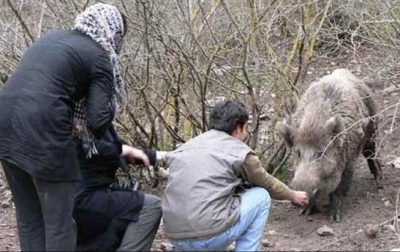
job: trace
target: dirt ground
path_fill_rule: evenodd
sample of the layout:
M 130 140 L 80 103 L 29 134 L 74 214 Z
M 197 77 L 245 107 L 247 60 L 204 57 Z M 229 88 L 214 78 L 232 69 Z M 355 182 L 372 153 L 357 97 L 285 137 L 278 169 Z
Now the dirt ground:
M 17 234 L 16 230 L 15 213 L 15 209 L 11 201 L 10 193 L 7 186 L 2 168 L 0 167 L 0 251 L 14 251 L 19 250 Z
M 374 182 L 364 159 L 360 157 L 354 177 L 352 187 L 344 201 L 344 213 L 343 220 L 339 223 L 329 223 L 328 209 L 308 217 L 299 214 L 300 209 L 295 207 L 290 203 L 283 201 L 273 201 L 268 223 L 263 240 L 263 249 L 267 251 L 315 251 L 319 250 L 334 251 L 389 251 L 395 248 L 400 248 L 400 239 L 396 233 L 397 221 L 396 215 L 399 204 L 397 196 L 400 186 L 400 169 L 392 166 L 389 162 L 400 155 L 397 149 L 400 143 L 400 135 L 396 137 L 397 131 L 389 129 L 399 129 L 399 123 L 397 118 L 393 119 L 393 112 L 382 114 L 379 133 L 380 135 L 379 154 L 383 168 L 383 189 L 378 190 Z M 9 195 L 2 171 L 0 171 L 0 251 L 14 251 L 19 249 L 15 221 L 15 209 L 8 199 Z M 373 77 L 374 82 L 370 86 L 378 93 L 389 88 L 391 91 L 376 97 L 381 109 L 399 101 L 400 95 L 391 85 Z M 373 66 L 373 58 L 366 58 L 364 62 L 355 62 L 343 57 L 343 60 L 337 59 L 337 64 L 355 70 L 362 76 L 372 76 L 368 72 Z M 161 227 L 153 245 L 153 250 L 170 250 L 170 245 L 165 238 Z M 333 230 L 333 235 L 321 237 L 317 233 L 317 229 L 325 225 Z M 376 238 L 369 238 L 365 231 L 369 224 L 377 228 Z M 325 74 L 327 69 L 337 68 L 328 62 L 324 62 L 325 69 L 318 69 L 318 76 Z M 359 70 L 360 66 L 370 66 Z M 380 64 L 376 60 L 374 64 Z

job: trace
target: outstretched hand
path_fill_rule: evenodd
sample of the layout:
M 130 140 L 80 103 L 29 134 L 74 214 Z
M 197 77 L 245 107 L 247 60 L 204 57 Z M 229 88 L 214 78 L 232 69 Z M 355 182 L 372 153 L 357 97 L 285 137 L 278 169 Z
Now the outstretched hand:
M 304 206 L 308 205 L 309 201 L 309 198 L 307 193 L 303 191 L 292 191 L 292 194 L 290 196 L 290 201 L 297 205 Z
M 150 162 L 148 156 L 141 150 L 128 145 L 123 145 L 122 148 L 122 156 L 123 156 L 129 160 L 132 164 L 136 163 L 139 161 L 143 162 L 144 166 L 148 167 L 150 164 Z

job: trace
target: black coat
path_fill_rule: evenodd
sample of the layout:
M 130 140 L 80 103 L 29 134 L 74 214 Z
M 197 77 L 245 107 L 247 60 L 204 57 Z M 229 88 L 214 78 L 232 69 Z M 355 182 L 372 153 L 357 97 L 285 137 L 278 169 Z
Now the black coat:
M 104 236 L 108 236 L 109 242 L 114 243 L 111 234 L 105 235 L 103 233 L 109 226 L 114 219 L 124 220 L 128 223 L 131 221 L 137 221 L 139 213 L 143 206 L 144 195 L 141 191 L 121 190 L 114 190 L 110 189 L 110 185 L 116 181 L 115 173 L 120 166 L 122 161 L 126 163 L 121 156 L 122 150 L 122 142 L 112 126 L 101 140 L 96 140 L 96 147 L 99 153 L 94 155 L 89 159 L 85 158 L 89 147 L 84 143 L 80 142 L 78 148 L 78 152 L 81 168 L 82 178 L 78 183 L 76 202 L 74 209 L 74 217 L 77 223 L 78 233 L 78 244 L 85 240 L 87 241 L 89 238 L 98 237 L 96 242 L 91 241 L 92 245 L 99 245 Z M 107 247 L 102 249 L 111 250 L 111 248 Z
M 95 143 L 98 154 L 92 156 L 91 158 L 87 158 L 87 154 L 90 146 L 86 143 L 79 141 L 78 146 L 78 156 L 81 172 L 81 179 L 78 183 L 77 188 L 78 195 L 88 193 L 102 189 L 106 189 L 116 180 L 115 173 L 120 166 L 121 162 L 126 162 L 122 156 L 122 142 L 115 130 L 114 127 L 111 126 L 102 139 L 94 141 Z
M 47 34 L 36 42 L 26 51 L 14 73 L 0 91 L 0 158 L 12 162 L 33 176 L 47 180 L 60 181 L 73 181 L 79 179 L 79 174 L 77 154 L 77 139 L 73 138 L 71 124 L 75 102 L 86 96 L 88 100 L 88 123 L 89 127 L 96 137 L 102 137 L 111 124 L 114 114 L 114 109 L 110 102 L 113 90 L 113 72 L 108 55 L 99 44 L 81 32 L 64 30 L 52 32 Z

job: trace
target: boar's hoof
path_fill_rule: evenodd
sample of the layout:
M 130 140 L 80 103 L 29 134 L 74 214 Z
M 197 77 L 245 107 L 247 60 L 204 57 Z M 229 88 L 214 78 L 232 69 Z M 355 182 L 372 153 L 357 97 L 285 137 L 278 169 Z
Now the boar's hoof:
M 375 188 L 373 189 L 379 190 L 384 188 L 384 186 L 382 182 L 382 179 L 370 178 L 372 179 L 368 179 L 372 181 L 373 180 L 374 180 Z
M 338 214 L 334 214 L 336 215 L 331 215 L 330 218 L 330 222 L 340 222 L 341 220 L 341 216 Z
M 376 180 L 376 185 L 378 189 L 379 191 L 379 189 L 383 189 L 384 187 L 382 181 L 382 179 L 376 179 L 375 182 Z
M 342 218 L 341 217 L 341 213 L 338 211 L 334 211 L 336 212 L 332 212 L 330 215 L 330 222 L 340 222 Z

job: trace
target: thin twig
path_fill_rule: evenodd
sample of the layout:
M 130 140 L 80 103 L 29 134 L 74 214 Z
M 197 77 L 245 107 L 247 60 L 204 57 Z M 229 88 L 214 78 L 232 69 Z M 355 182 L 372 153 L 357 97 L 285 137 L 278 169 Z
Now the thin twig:
M 28 27 L 25 22 L 22 18 L 19 12 L 12 4 L 10 0 L 7 0 L 7 2 L 9 6 L 12 10 L 15 15 L 19 21 L 21 25 L 25 31 L 32 42 L 36 41 L 35 40 L 34 37 Z

